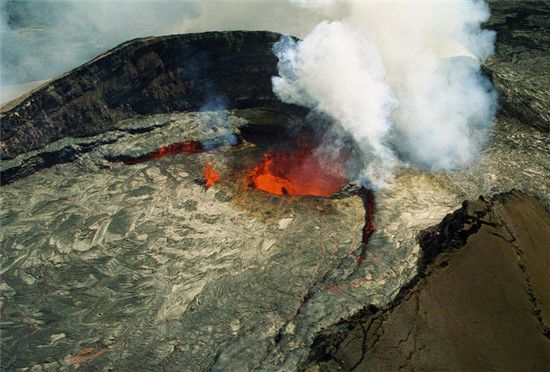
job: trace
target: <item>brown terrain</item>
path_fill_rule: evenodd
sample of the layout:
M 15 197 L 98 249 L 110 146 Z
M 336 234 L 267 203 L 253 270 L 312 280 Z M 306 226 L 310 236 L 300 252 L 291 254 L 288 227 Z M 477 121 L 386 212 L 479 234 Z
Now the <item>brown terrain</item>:
M 315 340 L 306 370 L 311 371 L 346 370 L 532 370 L 547 370 L 550 366 L 549 313 L 550 307 L 550 284 L 548 279 L 550 228 L 550 215 L 534 198 L 514 190 L 494 197 L 465 202 L 461 209 L 449 215 L 438 225 L 422 234 L 420 238 L 423 255 L 419 265 L 424 269 L 408 288 L 404 289 L 393 303 L 381 309 L 371 307 L 350 319 L 324 330 Z

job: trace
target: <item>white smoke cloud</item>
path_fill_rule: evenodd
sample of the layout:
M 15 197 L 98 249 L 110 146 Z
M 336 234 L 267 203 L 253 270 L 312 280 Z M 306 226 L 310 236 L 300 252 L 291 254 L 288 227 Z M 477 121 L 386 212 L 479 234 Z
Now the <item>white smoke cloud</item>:
M 327 0 L 301 6 L 297 1 L 278 0 L 233 1 L 214 0 L 200 2 L 200 16 L 193 18 L 182 19 L 181 23 L 173 30 L 178 33 L 210 31 L 253 30 L 264 30 L 302 37 L 308 34 L 315 25 L 324 20 L 340 19 L 349 12 L 349 6 Z
M 393 165 L 395 158 L 392 152 L 384 143 L 391 127 L 390 114 L 397 104 L 391 89 L 385 78 L 386 73 L 377 49 L 364 33 L 350 24 L 343 22 L 322 22 L 302 41 L 296 42 L 289 37 L 282 38 L 274 47 L 274 52 L 279 58 L 278 65 L 280 76 L 273 78 L 273 91 L 284 101 L 306 106 L 317 111 L 328 114 L 354 135 L 368 157 L 368 171 L 369 179 L 378 184 L 382 182 L 384 174 L 388 173 Z
M 399 2 L 364 2 L 351 4 L 350 15 L 341 21 L 320 23 L 302 41 L 296 42 L 284 37 L 273 48 L 279 60 L 279 76 L 273 78 L 273 91 L 285 102 L 303 105 L 328 115 L 337 121 L 353 135 L 365 154 L 367 164 L 362 181 L 373 187 L 382 187 L 393 175 L 393 169 L 398 163 L 397 158 L 434 170 L 449 169 L 465 165 L 477 155 L 486 130 L 491 124 L 496 110 L 496 95 L 491 85 L 480 72 L 480 62 L 493 52 L 495 32 L 480 29 L 481 25 L 489 16 L 488 6 L 480 1 L 443 2 L 445 3 Z

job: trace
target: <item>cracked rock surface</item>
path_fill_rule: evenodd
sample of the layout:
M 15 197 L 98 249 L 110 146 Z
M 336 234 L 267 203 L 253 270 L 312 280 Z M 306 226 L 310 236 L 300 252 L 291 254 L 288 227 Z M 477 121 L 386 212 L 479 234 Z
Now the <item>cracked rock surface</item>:
M 226 129 L 243 138 L 238 146 L 224 146 L 202 153 L 175 155 L 132 165 L 105 160 L 124 156 L 136 158 L 174 142 L 217 137 L 208 124 L 209 113 L 175 113 L 136 118 L 120 124 L 119 129 L 86 139 L 67 139 L 46 151 L 71 148 L 77 160 L 38 171 L 1 188 L 2 207 L 1 222 L 2 358 L 8 368 L 67 368 L 80 365 L 92 369 L 200 369 L 227 370 L 242 369 L 293 370 L 306 357 L 317 332 L 371 304 L 379 308 L 385 307 L 416 274 L 421 250 L 416 236 L 457 207 L 463 199 L 498 189 L 516 187 L 539 195 L 544 206 L 550 203 L 545 175 L 549 157 L 547 139 L 538 131 L 506 119 L 499 120 L 484 156 L 467 169 L 435 175 L 413 169 L 403 170 L 388 189 L 376 192 L 376 227 L 360 265 L 365 209 L 360 195 L 346 192 L 338 198 L 304 198 L 292 200 L 242 188 L 243 175 L 236 174 L 233 168 L 244 169 L 255 165 L 273 142 L 254 139 L 263 133 L 281 132 L 281 123 L 295 124 L 300 118 L 275 106 L 222 113 L 230 124 Z M 199 181 L 206 161 L 212 162 L 223 175 L 222 181 L 205 190 Z M 24 155 L 2 164 L 8 170 L 26 163 Z M 77 151 L 88 140 L 98 144 L 92 149 Z M 532 271 L 529 275 L 532 287 L 541 281 Z M 537 292 L 536 302 L 544 303 L 543 295 Z M 538 260 L 523 254 L 525 262 Z
M 391 304 L 381 309 L 370 307 L 353 317 L 324 330 L 316 338 L 309 361 L 303 368 L 309 371 L 346 370 L 546 370 L 550 364 L 549 314 L 550 304 L 547 271 L 550 261 L 548 246 L 550 239 L 550 214 L 532 197 L 515 190 L 511 192 L 464 203 L 461 209 L 449 215 L 438 225 L 421 234 L 422 255 L 419 264 L 423 269 Z
M 104 160 L 106 156 L 138 156 L 177 140 L 212 138 L 205 112 L 157 116 L 134 121 L 119 132 L 104 135 L 117 141 L 106 141 L 91 151 L 76 154 L 78 161 L 58 165 L 30 175 L 1 188 L 2 205 L 1 222 L 2 273 L 1 280 L 2 366 L 9 369 L 29 367 L 59 369 L 81 365 L 94 369 L 168 369 L 199 370 L 257 366 L 269 352 L 278 334 L 299 335 L 294 338 L 301 342 L 313 329 L 293 320 L 315 292 L 327 292 L 327 287 L 344 280 L 356 269 L 365 218 L 364 203 L 356 193 L 334 199 L 310 197 L 294 198 L 273 196 L 263 192 L 245 189 L 246 177 L 233 169 L 244 171 L 259 162 L 266 149 L 255 143 L 244 141 L 239 146 L 228 146 L 201 153 L 181 154 L 132 165 Z M 205 161 L 212 162 L 224 177 L 208 190 L 200 183 Z M 228 122 L 242 123 L 251 113 L 246 110 L 227 117 Z M 146 133 L 129 133 L 129 128 L 151 127 Z M 312 308 L 326 317 L 318 303 Z M 272 107 L 269 115 L 271 119 L 277 116 Z M 262 110 L 256 109 L 253 114 L 263 116 Z

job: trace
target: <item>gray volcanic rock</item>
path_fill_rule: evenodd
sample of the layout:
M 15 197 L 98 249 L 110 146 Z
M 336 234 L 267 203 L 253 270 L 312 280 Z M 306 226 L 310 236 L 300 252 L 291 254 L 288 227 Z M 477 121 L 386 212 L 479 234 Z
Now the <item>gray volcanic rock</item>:
M 465 203 L 460 210 L 448 215 L 440 224 L 422 233 L 420 239 L 423 252 L 419 261 L 420 273 L 400 294 L 394 302 L 381 309 L 370 307 L 351 318 L 322 331 L 314 342 L 308 363 L 303 368 L 309 371 L 344 370 L 376 371 L 381 370 L 546 370 L 550 365 L 550 333 L 548 312 L 550 308 L 549 287 L 547 272 L 550 262 L 548 243 L 550 239 L 550 216 L 534 198 L 516 191 Z
M 76 161 L 43 170 L 1 188 L 2 208 L 0 215 L 2 258 L 1 306 L 2 310 L 2 368 L 50 368 L 55 370 L 80 366 L 91 369 L 188 370 L 254 368 L 271 349 L 279 335 L 302 326 L 294 319 L 315 292 L 323 292 L 355 271 L 362 248 L 362 229 L 365 223 L 363 199 L 356 193 L 350 192 L 337 198 L 276 196 L 247 187 L 246 173 L 261 160 L 272 144 L 258 137 L 269 127 L 280 135 L 285 126 L 299 119 L 271 107 L 237 110 L 226 113 L 227 131 L 243 137 L 239 146 L 221 146 L 206 152 L 176 155 L 131 165 L 104 159 L 125 157 L 138 158 L 174 141 L 204 140 L 216 135 L 208 112 L 163 114 L 121 122 L 117 130 L 89 138 L 90 143 L 102 143 L 79 154 Z M 207 190 L 202 184 L 204 165 L 208 160 L 222 176 L 222 180 Z M 85 138 L 77 142 L 68 140 L 50 145 L 52 150 L 83 147 Z
M 133 116 L 176 111 L 193 111 L 205 106 L 209 109 L 242 108 L 272 103 L 277 101 L 271 89 L 271 76 L 276 74 L 276 58 L 271 51 L 272 45 L 281 35 L 269 32 L 213 32 L 137 39 L 124 43 L 89 62 L 57 78 L 28 95 L 6 105 L 2 110 L 0 119 L 1 137 L 0 156 L 6 160 L 24 152 L 36 149 L 66 136 L 77 137 L 94 135 L 112 128 L 119 121 Z
M 307 197 L 296 199 L 274 196 L 246 187 L 246 170 L 256 165 L 267 151 L 289 140 L 279 136 L 286 128 L 301 124 L 304 118 L 276 106 L 215 113 L 226 117 L 227 131 L 243 138 L 238 146 L 221 146 L 209 152 L 175 155 L 132 165 L 106 159 L 139 158 L 176 141 L 207 140 L 217 136 L 207 112 L 173 113 L 133 118 L 119 123 L 115 129 L 92 137 L 56 141 L 42 150 L 55 153 L 60 149 L 76 149 L 76 160 L 45 169 L 0 188 L 2 233 L 0 237 L 2 278 L 2 355 L 6 368 L 67 368 L 110 369 L 239 370 L 245 369 L 292 370 L 308 355 L 310 345 L 318 331 L 372 303 L 380 309 L 393 300 L 402 287 L 416 275 L 420 250 L 416 234 L 439 221 L 467 196 L 511 186 L 533 191 L 549 206 L 545 168 L 550 157 L 546 140 L 537 130 L 501 120 L 485 157 L 467 169 L 443 174 L 428 174 L 412 169 L 401 172 L 389 188 L 376 192 L 375 231 L 366 248 L 361 241 L 365 219 L 364 200 L 354 192 L 340 193 L 338 199 Z M 200 183 L 205 162 L 212 162 L 221 173 L 223 180 L 206 190 Z M 24 156 L 41 157 L 41 151 L 25 153 L 8 162 L 27 164 Z M 97 144 L 90 150 L 86 143 Z
M 495 54 L 486 61 L 484 69 L 498 88 L 501 113 L 520 119 L 524 123 L 535 127 L 544 132 L 550 131 L 550 58 L 550 2 L 544 1 L 490 0 L 491 17 L 484 27 L 497 31 L 497 37 Z

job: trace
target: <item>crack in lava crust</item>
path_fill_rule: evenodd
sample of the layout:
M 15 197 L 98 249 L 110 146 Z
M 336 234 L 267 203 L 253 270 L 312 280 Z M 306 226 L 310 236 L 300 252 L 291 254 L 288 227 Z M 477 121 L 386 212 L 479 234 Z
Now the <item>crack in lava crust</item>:
M 373 191 L 369 189 L 363 189 L 364 194 L 363 197 L 363 201 L 365 208 L 365 225 L 363 229 L 362 247 L 362 251 L 359 257 L 358 262 L 358 267 L 364 262 L 373 262 L 379 259 L 380 257 L 377 253 L 371 250 L 374 255 L 373 259 L 366 259 L 365 257 L 368 250 L 368 242 L 371 236 L 375 229 L 374 219 L 375 205 L 375 200 Z
M 136 164 L 145 162 L 166 157 L 171 155 L 183 153 L 201 153 L 206 151 L 203 147 L 201 142 L 197 140 L 190 140 L 190 141 L 174 143 L 173 144 L 161 147 L 146 155 L 136 158 L 127 158 L 116 159 L 123 162 L 128 165 Z

